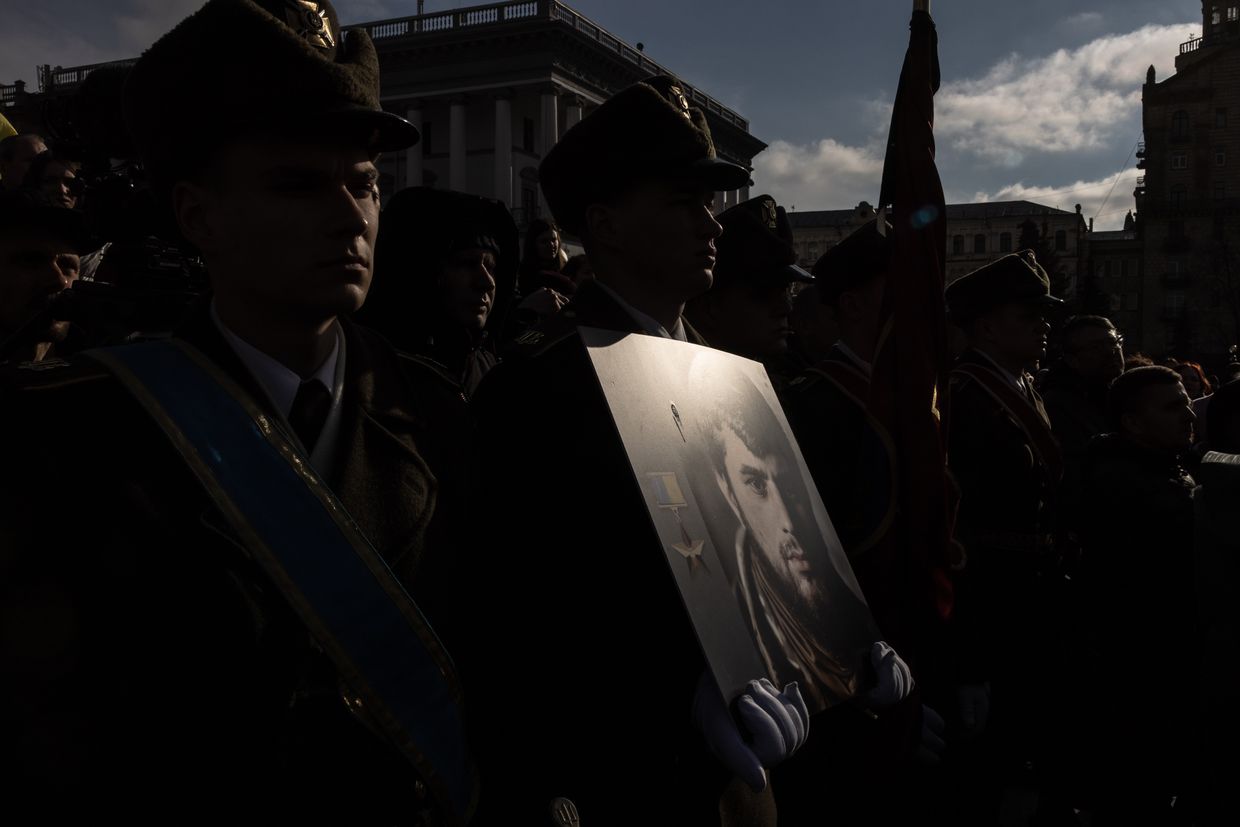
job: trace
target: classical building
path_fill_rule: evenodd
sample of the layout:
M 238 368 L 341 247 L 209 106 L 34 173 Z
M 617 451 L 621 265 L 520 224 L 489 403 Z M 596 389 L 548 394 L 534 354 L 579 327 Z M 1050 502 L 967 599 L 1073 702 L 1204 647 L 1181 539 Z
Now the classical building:
M 1181 44 L 1174 75 L 1159 82 L 1151 66 L 1143 90 L 1143 121 L 1145 142 L 1139 154 L 1145 173 L 1137 186 L 1138 227 L 1143 243 L 1145 277 L 1142 302 L 1143 346 L 1150 354 L 1188 357 L 1213 363 L 1224 361 L 1228 347 L 1240 340 L 1240 0 L 1203 3 L 1203 35 Z
M 1025 201 L 947 205 L 947 248 L 946 273 L 948 283 L 1003 255 L 1027 247 L 1034 248 L 1051 274 L 1057 294 L 1067 297 L 1073 296 L 1085 261 L 1088 232 L 1080 211 L 1069 212 Z M 810 266 L 825 252 L 875 215 L 873 207 L 866 201 L 851 210 L 806 211 L 789 213 L 798 255 L 803 266 Z
M 500 198 L 511 207 L 520 225 L 545 211 L 536 179 L 539 162 L 565 131 L 616 91 L 650 75 L 675 73 L 645 56 L 640 45 L 633 47 L 557 0 L 528 0 L 471 7 L 349 26 L 368 31 L 380 54 L 383 106 L 411 120 L 422 131 L 422 142 L 407 151 L 380 159 L 381 186 L 385 196 L 404 186 L 423 184 Z M 747 166 L 766 145 L 749 133 L 748 121 L 700 89 L 685 84 L 686 97 L 705 112 L 720 156 Z M 40 69 L 38 94 L 28 94 L 14 86 L 0 86 L 0 110 L 34 117 L 43 99 L 71 94 L 95 66 Z M 717 207 L 723 209 L 749 197 L 747 189 L 719 194 Z

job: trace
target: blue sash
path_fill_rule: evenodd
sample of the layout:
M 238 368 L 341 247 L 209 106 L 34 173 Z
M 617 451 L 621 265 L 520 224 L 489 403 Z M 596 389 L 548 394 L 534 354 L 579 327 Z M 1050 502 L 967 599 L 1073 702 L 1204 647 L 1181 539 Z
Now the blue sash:
M 451 660 L 424 617 L 346 511 L 285 434 L 228 376 L 186 342 L 170 340 L 92 350 L 84 354 L 105 366 L 157 422 L 242 541 L 335 664 L 354 696 L 349 705 L 378 727 L 410 759 L 444 811 L 464 823 L 474 805 L 474 778 L 466 751 L 460 689 Z

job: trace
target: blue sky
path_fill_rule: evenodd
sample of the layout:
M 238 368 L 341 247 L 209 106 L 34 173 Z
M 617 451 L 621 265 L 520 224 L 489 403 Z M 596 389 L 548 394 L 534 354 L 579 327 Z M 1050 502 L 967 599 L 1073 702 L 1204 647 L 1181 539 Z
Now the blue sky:
M 1178 44 L 1201 31 L 1201 4 L 1195 0 L 1038 0 L 934 0 L 944 84 L 937 102 L 940 169 L 950 201 L 1026 198 L 1070 210 L 1079 202 L 1102 230 L 1122 223 L 1136 175 L 1129 154 L 1140 137 L 1140 87 L 1151 63 L 1163 79 L 1172 72 Z M 755 160 L 757 188 L 798 209 L 846 208 L 876 197 L 889 110 L 905 46 L 911 0 L 766 0 L 762 3 L 727 0 L 579 0 L 570 4 L 625 41 L 644 43 L 648 55 L 751 119 L 751 130 L 771 146 Z M 22 78 L 33 84 L 36 63 L 72 65 L 135 55 L 177 20 L 200 5 L 202 0 L 0 0 L 0 82 Z M 337 0 L 342 22 L 353 23 L 415 13 L 415 0 Z M 429 11 L 473 4 L 428 0 Z

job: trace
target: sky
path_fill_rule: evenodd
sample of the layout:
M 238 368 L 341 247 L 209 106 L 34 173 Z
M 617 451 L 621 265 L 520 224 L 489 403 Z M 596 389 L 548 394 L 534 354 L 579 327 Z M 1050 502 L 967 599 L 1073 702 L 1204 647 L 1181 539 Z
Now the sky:
M 1201 4 L 1197 0 L 934 0 L 932 10 L 938 27 L 943 84 L 935 100 L 939 167 L 949 202 L 1025 199 L 1071 211 L 1079 203 L 1098 229 L 1117 229 L 1133 205 L 1134 149 L 1141 136 L 1141 87 L 1151 64 L 1161 80 L 1172 74 L 1179 44 L 1201 33 Z M 756 189 L 797 210 L 845 209 L 877 198 L 890 109 L 908 36 L 911 0 L 763 0 L 575 0 L 571 5 L 627 43 L 644 43 L 646 55 L 749 119 L 751 131 L 770 146 L 754 159 Z M 0 83 L 22 78 L 34 86 L 36 64 L 77 65 L 135 56 L 203 0 L 0 0 Z M 336 0 L 342 23 L 357 23 L 416 14 L 415 0 Z M 477 4 L 427 0 L 428 12 Z

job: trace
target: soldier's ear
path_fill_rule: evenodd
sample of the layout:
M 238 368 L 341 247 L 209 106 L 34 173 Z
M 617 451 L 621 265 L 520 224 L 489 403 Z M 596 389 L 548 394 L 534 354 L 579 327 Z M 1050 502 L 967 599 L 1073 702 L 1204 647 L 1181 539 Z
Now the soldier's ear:
M 177 181 L 172 190 L 172 206 L 178 226 L 183 236 L 199 250 L 205 253 L 210 252 L 215 245 L 216 237 L 211 219 L 210 194 L 203 186 L 187 180 Z

